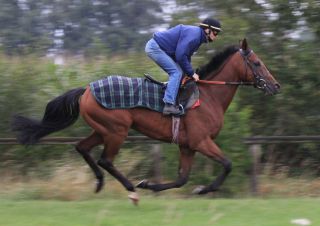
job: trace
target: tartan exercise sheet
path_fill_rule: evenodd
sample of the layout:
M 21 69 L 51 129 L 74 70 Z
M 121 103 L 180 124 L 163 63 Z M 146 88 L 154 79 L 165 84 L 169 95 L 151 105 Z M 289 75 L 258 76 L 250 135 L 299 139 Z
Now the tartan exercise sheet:
M 150 109 L 155 111 L 162 112 L 164 107 L 163 98 L 164 94 L 164 90 L 162 86 L 154 83 L 144 78 L 131 78 L 123 76 L 116 75 L 112 75 L 96 81 L 90 83 L 90 88 L 91 92 L 99 103 L 104 107 L 108 109 L 125 109 L 138 107 L 142 107 Z

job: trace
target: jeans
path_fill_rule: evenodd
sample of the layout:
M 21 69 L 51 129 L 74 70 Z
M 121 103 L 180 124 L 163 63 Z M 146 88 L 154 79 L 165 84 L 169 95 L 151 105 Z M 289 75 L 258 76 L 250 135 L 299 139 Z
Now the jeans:
M 167 86 L 163 100 L 166 103 L 172 104 L 176 104 L 176 99 L 180 85 L 183 73 L 182 70 L 178 64 L 160 48 L 157 42 L 152 38 L 147 43 L 145 49 L 145 51 L 149 57 L 161 67 L 169 76 L 169 78 Z

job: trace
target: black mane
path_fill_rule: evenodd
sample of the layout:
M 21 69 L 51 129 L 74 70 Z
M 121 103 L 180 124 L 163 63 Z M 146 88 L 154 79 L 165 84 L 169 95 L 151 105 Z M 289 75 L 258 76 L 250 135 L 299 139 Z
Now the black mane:
M 225 61 L 228 58 L 232 55 L 239 50 L 239 47 L 233 45 L 227 47 L 223 50 L 214 55 L 210 61 L 210 62 L 205 65 L 204 65 L 197 69 L 197 75 L 198 73 L 201 79 L 205 79 L 210 73 L 220 68 L 220 67 Z

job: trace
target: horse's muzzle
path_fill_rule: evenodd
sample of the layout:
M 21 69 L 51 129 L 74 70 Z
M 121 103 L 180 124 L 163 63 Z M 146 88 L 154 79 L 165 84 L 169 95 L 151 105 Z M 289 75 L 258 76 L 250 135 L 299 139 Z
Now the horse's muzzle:
M 273 84 L 267 84 L 265 87 L 264 91 L 266 95 L 274 95 L 280 93 L 281 87 L 279 83 L 275 83 Z

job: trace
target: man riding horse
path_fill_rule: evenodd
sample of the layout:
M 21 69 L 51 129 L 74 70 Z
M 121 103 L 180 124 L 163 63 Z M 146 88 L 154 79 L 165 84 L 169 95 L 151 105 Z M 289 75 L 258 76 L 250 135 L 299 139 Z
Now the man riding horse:
M 16 132 L 18 141 L 22 144 L 28 145 L 37 143 L 43 137 L 71 126 L 80 115 L 93 130 L 91 134 L 77 143 L 76 148 L 93 172 L 97 180 L 96 192 L 100 192 L 105 183 L 102 168 L 119 181 L 130 193 L 129 197 L 135 204 L 139 199 L 135 188 L 152 190 L 156 192 L 180 187 L 187 183 L 191 170 L 195 154 L 200 153 L 222 165 L 222 170 L 217 177 L 207 185 L 196 188 L 193 193 L 202 194 L 217 191 L 230 173 L 232 168 L 231 162 L 215 142 L 215 140 L 223 126 L 224 115 L 234 96 L 239 85 L 251 85 L 267 95 L 277 94 L 280 90 L 280 86 L 263 62 L 249 46 L 247 40 L 243 39 L 240 46 L 231 45 L 213 56 L 210 61 L 199 69 L 198 74 L 194 72 L 190 64 L 191 55 L 197 50 L 202 43 L 213 41 L 221 30 L 219 21 L 212 19 L 205 19 L 199 27 L 180 25 L 163 32 L 155 33 L 153 38 L 147 44 L 145 52 L 169 74 L 169 81 L 162 101 L 163 87 L 141 78 L 129 78 L 122 76 L 111 76 L 92 82 L 88 86 L 72 89 L 50 101 L 47 105 L 42 119 L 38 120 L 18 115 L 13 118 L 12 125 L 12 130 Z M 170 117 L 164 117 L 162 113 L 180 115 L 181 111 L 176 103 L 176 97 L 183 73 L 197 81 L 200 95 L 198 100 L 202 104 L 191 110 L 181 118 L 181 126 L 177 128 L 178 134 L 176 143 L 179 147 L 179 167 L 176 181 L 161 183 L 153 183 L 144 179 L 135 186 L 114 164 L 114 160 L 126 138 L 131 128 L 151 138 L 165 142 L 172 142 L 174 134 L 172 128 L 173 122 Z M 92 149 L 102 143 L 104 147 L 98 161 L 91 155 Z M 166 104 L 163 110 L 163 100 Z
M 196 81 L 199 81 L 199 76 L 192 67 L 191 62 L 191 57 L 197 50 L 202 43 L 206 43 L 214 41 L 221 30 L 221 26 L 219 21 L 211 18 L 206 18 L 199 26 L 183 25 L 178 25 L 168 30 L 160 32 L 156 32 L 146 45 L 145 50 L 148 56 L 162 68 L 169 75 L 169 79 L 163 100 L 165 104 L 163 111 L 163 115 L 181 115 L 183 110 L 176 103 L 176 99 L 181 81 L 182 77 L 184 74 L 192 78 Z

